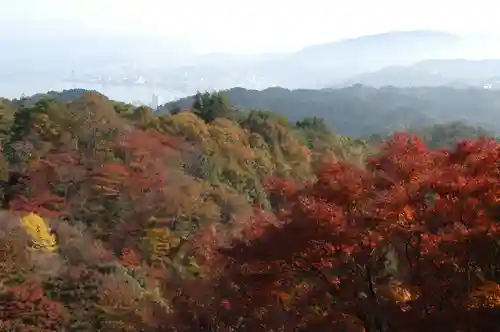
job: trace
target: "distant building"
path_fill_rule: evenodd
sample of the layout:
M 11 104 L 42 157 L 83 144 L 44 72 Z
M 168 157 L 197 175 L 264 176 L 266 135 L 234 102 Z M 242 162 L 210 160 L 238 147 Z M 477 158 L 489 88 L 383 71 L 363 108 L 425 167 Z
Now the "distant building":
M 159 106 L 159 96 L 155 94 L 152 95 L 152 100 L 151 105 L 150 105 L 153 110 L 157 110 Z
M 485 89 L 492 89 L 492 84 L 486 84 L 482 87 Z

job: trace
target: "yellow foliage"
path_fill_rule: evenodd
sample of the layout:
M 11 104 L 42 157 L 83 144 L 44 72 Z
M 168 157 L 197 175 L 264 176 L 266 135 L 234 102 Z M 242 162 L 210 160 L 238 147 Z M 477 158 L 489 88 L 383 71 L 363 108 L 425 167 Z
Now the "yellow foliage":
M 167 256 L 171 249 L 179 245 L 180 239 L 175 236 L 168 228 L 153 228 L 148 230 L 146 234 L 148 243 L 151 261 L 154 263 L 160 263 Z
M 255 158 L 255 152 L 249 144 L 249 133 L 245 130 L 241 128 L 233 121 L 226 119 L 216 119 L 210 126 L 209 130 L 214 148 L 211 150 L 216 151 L 214 160 L 217 164 L 219 168 L 225 169 L 228 168 L 236 171 L 241 170 L 247 173 L 251 171 L 252 162 Z
M 468 304 L 469 308 L 475 309 L 476 308 L 500 308 L 500 285 L 496 283 L 492 282 L 487 282 L 480 287 L 469 295 Z
M 225 143 L 243 145 L 248 145 L 249 141 L 248 132 L 241 128 L 234 122 L 228 119 L 219 118 L 215 120 L 211 125 L 209 129 L 212 138 L 216 140 L 221 143 Z
M 182 135 L 188 140 L 197 142 L 201 142 L 209 137 L 208 128 L 204 121 L 197 116 L 191 112 L 182 112 L 175 115 L 171 116 L 168 122 L 168 125 L 170 133 L 176 135 Z
M 21 224 L 26 231 L 31 237 L 33 248 L 42 250 L 44 251 L 53 252 L 57 250 L 57 245 L 55 237 L 50 231 L 50 227 L 44 219 L 38 215 L 33 213 L 29 213 L 21 218 Z
M 417 299 L 419 297 L 419 293 L 417 289 L 410 289 L 401 283 L 396 281 L 392 281 L 385 285 L 378 286 L 377 292 L 379 295 L 387 299 L 400 303 L 405 303 L 409 301 Z
M 267 144 L 262 136 L 257 133 L 251 133 L 249 136 L 249 143 L 252 148 L 256 149 L 265 150 L 267 151 L 269 148 L 268 144 Z

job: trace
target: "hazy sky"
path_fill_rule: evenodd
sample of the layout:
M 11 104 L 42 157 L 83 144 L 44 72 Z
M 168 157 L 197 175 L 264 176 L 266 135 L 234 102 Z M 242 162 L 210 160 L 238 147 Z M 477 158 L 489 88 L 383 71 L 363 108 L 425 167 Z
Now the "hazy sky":
M 500 22 L 498 18 L 500 2 L 494 0 L 304 0 L 100 0 L 0 0 L 0 26 L 1 36 L 36 36 L 41 33 L 54 36 L 78 34 L 93 35 L 151 36 L 186 42 L 198 51 L 250 53 L 291 51 L 308 45 L 368 34 L 373 34 L 395 30 L 407 30 L 424 29 L 441 30 L 459 34 L 490 33 L 500 32 Z

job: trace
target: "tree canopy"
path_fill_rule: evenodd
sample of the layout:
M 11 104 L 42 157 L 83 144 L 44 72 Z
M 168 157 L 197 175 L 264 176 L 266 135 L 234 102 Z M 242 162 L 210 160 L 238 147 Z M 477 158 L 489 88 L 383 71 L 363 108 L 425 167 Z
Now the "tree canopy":
M 219 93 L 204 93 L 190 106 L 172 114 L 154 113 L 151 109 L 115 102 L 98 93 L 85 91 L 66 100 L 55 95 L 0 103 L 1 180 L 0 245 L 0 331 L 159 331 L 375 331 L 379 332 L 446 331 L 497 331 L 500 327 L 499 171 L 500 144 L 484 132 L 455 123 L 433 127 L 418 133 L 395 133 L 387 137 L 368 140 L 336 134 L 325 119 L 310 117 L 291 121 L 282 114 L 262 109 L 236 109 Z

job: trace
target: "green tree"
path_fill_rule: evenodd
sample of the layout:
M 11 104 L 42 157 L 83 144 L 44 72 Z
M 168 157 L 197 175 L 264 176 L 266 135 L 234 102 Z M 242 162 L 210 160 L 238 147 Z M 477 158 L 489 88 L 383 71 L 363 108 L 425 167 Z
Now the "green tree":
M 314 116 L 312 117 L 307 117 L 303 119 L 296 122 L 296 127 L 297 127 L 303 130 L 312 130 L 321 133 L 329 133 L 330 131 L 324 119 L 319 117 Z
M 213 121 L 217 118 L 225 117 L 229 117 L 234 111 L 226 95 L 220 92 L 212 93 L 207 92 L 203 93 L 198 92 L 195 97 L 194 102 L 192 106 L 194 113 L 206 122 L 209 123 Z

